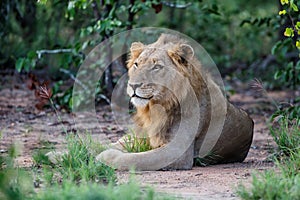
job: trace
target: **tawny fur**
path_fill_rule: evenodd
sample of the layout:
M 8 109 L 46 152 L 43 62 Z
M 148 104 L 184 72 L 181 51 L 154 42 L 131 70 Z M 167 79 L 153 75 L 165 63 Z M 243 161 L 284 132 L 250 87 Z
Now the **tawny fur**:
M 132 165 L 138 170 L 157 170 L 162 168 L 175 169 L 189 169 L 192 167 L 194 158 L 199 156 L 200 149 L 206 134 L 210 134 L 209 124 L 211 124 L 211 119 L 218 121 L 218 113 L 211 113 L 225 108 L 221 107 L 225 104 L 226 110 L 226 117 L 223 129 L 220 132 L 221 136 L 212 148 L 212 152 L 216 154 L 216 157 L 206 156 L 203 158 L 207 164 L 212 164 L 234 162 L 240 162 L 244 160 L 249 150 L 253 134 L 253 122 L 249 116 L 243 111 L 231 105 L 223 95 L 220 89 L 214 82 L 209 75 L 204 72 L 198 59 L 194 55 L 194 49 L 177 36 L 163 34 L 155 43 L 147 45 L 138 42 L 132 43 L 130 57 L 127 64 L 129 77 L 128 93 L 134 98 L 133 91 L 130 85 L 136 85 L 140 86 L 134 91 L 141 96 L 148 97 L 154 96 L 148 100 L 136 98 L 136 113 L 134 119 L 136 133 L 147 134 L 151 145 L 155 149 L 147 152 L 137 153 L 129 153 L 114 149 L 110 149 L 101 153 L 96 159 L 120 169 L 129 169 Z M 171 147 L 167 145 L 171 142 L 176 133 L 182 137 L 190 131 L 188 126 L 183 133 L 177 133 L 177 127 L 181 120 L 187 119 L 195 106 L 195 103 L 200 107 L 201 115 L 199 119 L 198 133 L 194 138 L 190 138 L 190 144 L 184 148 L 187 150 L 179 155 L 175 155 L 170 149 L 176 149 L 176 146 Z M 155 80 L 161 80 L 150 69 L 158 63 L 173 70 L 160 72 L 169 75 L 163 77 L 164 81 L 171 90 L 148 83 L 151 76 Z M 180 105 L 189 102 L 191 93 L 195 94 L 197 101 L 193 102 L 182 110 Z M 216 99 L 218 100 L 212 101 L 210 93 L 213 91 Z

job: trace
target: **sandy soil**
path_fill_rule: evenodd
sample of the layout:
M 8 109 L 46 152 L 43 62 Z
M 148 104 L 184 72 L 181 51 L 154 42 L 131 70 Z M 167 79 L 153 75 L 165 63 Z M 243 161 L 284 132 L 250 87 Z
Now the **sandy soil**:
M 237 185 L 241 183 L 248 185 L 251 181 L 251 173 L 255 171 L 260 171 L 274 167 L 268 158 L 274 145 L 271 138 L 268 133 L 266 122 L 270 112 L 273 109 L 268 100 L 259 97 L 252 92 L 247 87 L 236 94 L 231 96 L 230 99 L 234 104 L 248 111 L 255 122 L 255 130 L 254 139 L 249 153 L 246 159 L 243 163 L 238 163 L 205 167 L 196 167 L 191 170 L 185 171 L 166 171 L 144 172 L 136 172 L 134 177 L 143 185 L 149 185 L 155 188 L 159 191 L 174 194 L 185 199 L 238 199 L 235 192 Z M 42 111 L 35 109 L 36 100 L 33 91 L 28 90 L 23 83 L 10 82 L 1 86 L 0 91 L 0 131 L 1 135 L 0 148 L 0 153 L 5 154 L 11 144 L 15 144 L 20 152 L 20 156 L 16 159 L 19 165 L 25 167 L 31 167 L 33 163 L 31 158 L 33 151 L 49 143 L 60 149 L 64 149 L 65 139 L 65 134 L 62 130 L 62 124 L 60 124 L 51 109 L 46 109 Z M 111 115 L 109 106 L 102 105 L 97 108 L 98 112 L 97 115 L 100 124 L 91 124 L 88 128 L 93 138 L 100 140 L 104 137 L 114 141 L 119 137 L 124 134 L 124 127 L 119 127 L 114 121 Z M 63 121 L 63 125 L 70 131 L 74 129 L 74 123 L 72 119 L 72 115 L 67 113 L 60 113 L 61 117 Z M 279 101 L 285 101 L 290 94 L 286 92 L 272 92 L 269 94 Z M 129 179 L 130 172 L 117 172 L 120 183 L 125 182 Z

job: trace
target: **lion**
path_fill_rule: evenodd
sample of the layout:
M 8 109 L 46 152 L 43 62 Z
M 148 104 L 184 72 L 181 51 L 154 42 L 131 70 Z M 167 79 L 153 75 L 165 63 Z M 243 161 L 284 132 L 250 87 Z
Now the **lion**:
M 122 138 L 109 149 L 99 154 L 96 158 L 99 161 L 121 170 L 128 170 L 132 168 L 136 170 L 189 170 L 196 164 L 203 164 L 207 165 L 224 163 L 241 162 L 246 158 L 252 141 L 254 123 L 247 113 L 229 103 L 219 87 L 203 69 L 200 62 L 196 57 L 192 46 L 178 36 L 163 33 L 156 42 L 146 45 L 138 41 L 131 44 L 129 59 L 127 65 L 129 78 L 127 86 L 127 93 L 136 109 L 134 120 L 134 133 L 146 133 L 147 137 L 152 149 L 145 152 L 134 153 L 126 152 L 122 147 Z

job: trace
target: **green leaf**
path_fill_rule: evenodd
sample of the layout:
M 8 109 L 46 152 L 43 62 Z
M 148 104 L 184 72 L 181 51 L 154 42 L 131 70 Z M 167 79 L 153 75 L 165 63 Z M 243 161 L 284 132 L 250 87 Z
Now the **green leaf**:
M 69 108 L 72 108 L 73 104 L 73 99 L 72 96 L 69 100 L 68 104 Z
M 300 48 L 300 41 L 298 39 L 296 42 L 296 46 L 299 50 Z
M 277 80 L 282 76 L 282 72 L 280 69 L 278 72 L 277 70 L 275 74 L 274 75 L 274 79 Z
M 294 35 L 294 30 L 291 28 L 286 28 L 284 34 L 284 36 L 289 37 L 293 37 Z
M 272 55 L 275 55 L 277 51 L 282 44 L 282 41 L 277 41 L 279 42 L 275 42 L 277 43 L 273 46 L 271 51 Z
M 297 6 L 297 5 L 292 2 L 291 3 L 290 5 L 292 9 L 296 12 L 300 11 L 299 10 Z
M 46 4 L 47 2 L 47 0 L 37 0 L 37 3 L 42 4 Z
M 27 58 L 29 59 L 33 59 L 36 58 L 37 55 L 35 51 L 29 51 L 27 54 Z
M 280 1 L 282 5 L 290 3 L 289 2 L 289 0 L 280 0 Z
M 221 13 L 217 11 L 219 10 L 216 10 L 212 8 L 213 9 L 208 9 L 207 11 L 211 14 L 216 14 L 214 15 L 220 16 L 221 14 Z
M 286 10 L 281 10 L 280 12 L 279 10 L 279 15 L 285 15 L 287 13 Z
M 16 70 L 20 73 L 24 65 L 24 63 L 25 59 L 23 58 L 19 58 L 16 62 L 15 66 Z
M 300 30 L 300 22 L 298 21 L 297 20 L 295 27 L 298 32 L 299 32 Z M 298 34 L 299 34 L 300 33 L 298 33 Z
M 32 62 L 35 60 L 31 60 L 27 58 L 25 59 L 24 60 L 24 65 L 23 66 L 25 71 L 28 72 L 29 72 L 31 67 L 33 68 L 35 67 L 31 65 L 35 64 L 35 62 Z

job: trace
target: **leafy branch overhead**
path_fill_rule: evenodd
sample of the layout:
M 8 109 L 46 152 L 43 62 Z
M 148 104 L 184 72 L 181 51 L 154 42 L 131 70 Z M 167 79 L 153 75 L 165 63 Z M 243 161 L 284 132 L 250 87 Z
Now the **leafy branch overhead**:
M 258 76 L 266 83 L 267 88 L 272 89 L 284 87 L 291 87 L 295 89 L 300 83 L 300 75 L 299 50 L 300 44 L 299 1 L 284 0 L 280 1 L 268 0 L 258 7 L 260 0 L 254 0 L 250 2 L 246 0 L 201 0 L 183 1 L 155 0 L 130 0 L 126 1 L 116 0 L 38 0 L 32 1 L 4 0 L 0 7 L 0 11 L 4 14 L 0 16 L 0 67 L 14 69 L 22 73 L 47 71 L 47 76 L 34 74 L 42 81 L 52 80 L 49 85 L 53 92 L 53 100 L 61 108 L 68 110 L 72 105 L 72 83 L 76 78 L 76 72 L 88 53 L 99 43 L 112 35 L 137 27 L 165 27 L 181 32 L 191 37 L 201 44 L 211 56 L 218 67 L 222 75 L 244 79 L 252 79 Z M 119 77 L 126 72 L 124 65 L 127 55 L 123 55 L 111 64 L 100 81 L 97 90 L 96 101 L 105 99 L 109 99 L 110 94 Z M 124 49 L 129 48 L 131 41 L 124 39 Z M 105 52 L 109 55 L 114 53 L 107 48 Z M 273 46 L 272 55 L 268 55 Z M 89 88 L 83 82 L 82 87 Z M 240 9 L 246 5 L 248 9 Z M 280 5 L 280 11 L 278 14 L 278 5 Z M 103 65 L 97 64 L 97 68 Z
M 295 44 L 298 49 L 300 49 L 300 41 L 299 37 L 300 33 L 300 21 L 298 21 L 298 19 L 293 17 L 292 14 L 294 13 L 298 13 L 299 11 L 298 5 L 294 3 L 294 0 L 281 0 L 280 2 L 284 9 L 280 11 L 279 10 L 279 15 L 282 16 L 287 16 L 291 23 L 291 26 L 285 28 L 284 36 L 293 38 L 294 36 L 296 40 L 296 42 Z
M 57 25 L 51 27 L 58 27 L 55 31 L 58 35 L 73 29 L 73 33 L 69 36 L 71 41 L 66 44 L 60 44 L 48 45 L 48 48 L 37 49 L 32 47 L 26 55 L 18 57 L 15 63 L 15 69 L 19 72 L 29 72 L 40 67 L 45 67 L 45 62 L 48 66 L 49 58 L 55 58 L 55 66 L 48 67 L 59 69 L 56 71 L 62 72 L 70 78 L 75 77 L 75 73 L 89 51 L 102 41 L 119 32 L 132 29 L 136 24 L 140 16 L 149 10 L 153 10 L 156 14 L 161 12 L 163 4 L 158 1 L 142 1 L 138 0 L 124 1 L 77 0 L 61 1 L 57 0 L 55 1 L 39 0 L 35 5 L 38 9 L 53 10 L 58 9 L 64 12 L 60 17 Z M 71 86 L 64 92 L 60 90 L 61 81 L 55 83 L 53 87 L 53 95 L 57 103 L 64 105 L 68 108 L 72 108 L 72 98 L 70 94 L 72 90 Z M 102 97 L 104 92 L 108 97 L 112 93 L 114 81 L 112 66 L 108 66 L 110 67 L 105 71 L 103 79 L 101 81 L 98 95 Z M 123 65 L 118 64 L 120 71 L 124 71 L 126 58 L 122 58 Z M 113 55 L 109 46 L 106 50 L 107 54 L 107 59 Z M 59 26 L 67 26 L 66 30 Z M 58 95 L 57 92 L 63 92 Z M 125 41 L 124 45 L 128 45 Z
M 291 86 L 295 91 L 297 86 L 300 82 L 300 63 L 299 59 L 300 55 L 300 35 L 299 4 L 297 1 L 291 0 L 280 0 L 280 6 L 281 8 L 278 14 L 281 21 L 281 26 L 284 28 L 281 34 L 285 36 L 273 46 L 272 50 L 272 54 L 277 57 L 277 61 L 281 64 L 274 75 L 274 79 L 279 81 L 283 83 L 283 85 L 287 86 Z

